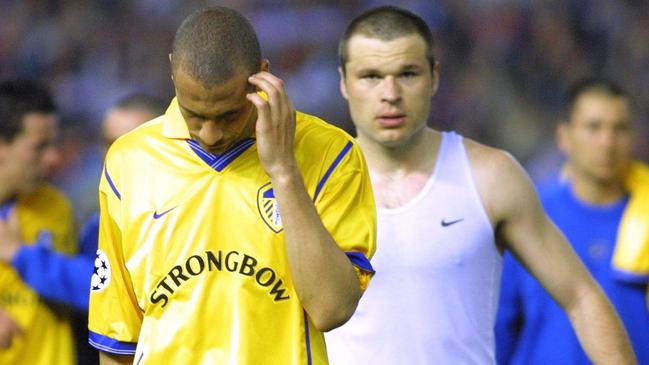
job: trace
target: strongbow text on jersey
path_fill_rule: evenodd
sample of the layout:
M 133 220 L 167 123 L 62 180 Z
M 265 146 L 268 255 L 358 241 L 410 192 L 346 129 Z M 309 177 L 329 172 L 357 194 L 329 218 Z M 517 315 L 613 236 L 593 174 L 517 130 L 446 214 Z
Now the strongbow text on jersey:
M 219 272 L 224 271 L 249 277 L 258 285 L 268 289 L 269 296 L 276 302 L 291 298 L 286 292 L 287 288 L 274 270 L 268 267 L 260 267 L 257 259 L 247 254 L 234 251 L 224 253 L 220 250 L 215 253 L 209 250 L 200 255 L 193 255 L 187 258 L 183 265 L 173 266 L 157 285 L 150 296 L 151 303 L 156 304 L 161 303 L 161 307 L 165 307 L 173 294 L 186 282 L 197 276 L 211 273 L 215 270 Z

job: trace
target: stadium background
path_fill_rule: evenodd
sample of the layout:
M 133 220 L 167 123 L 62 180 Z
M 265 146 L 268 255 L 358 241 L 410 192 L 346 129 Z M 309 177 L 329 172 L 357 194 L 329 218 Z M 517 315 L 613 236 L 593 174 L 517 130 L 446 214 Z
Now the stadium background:
M 317 115 L 352 132 L 345 104 L 338 91 L 337 42 L 350 18 L 369 7 L 386 4 L 400 5 L 424 17 L 436 35 L 436 56 L 441 62 L 441 81 L 439 93 L 433 100 L 432 126 L 442 130 L 454 129 L 467 136 L 509 151 L 522 161 L 536 180 L 547 179 L 560 163 L 553 140 L 554 123 L 560 116 L 563 92 L 576 79 L 588 76 L 605 76 L 621 83 L 636 100 L 638 138 L 637 156 L 647 161 L 649 154 L 649 0 L 465 0 L 358 1 L 272 0 L 190 1 L 172 0 L 1 0 L 0 5 L 0 78 L 23 76 L 44 80 L 54 92 L 62 113 L 64 163 L 55 180 L 72 198 L 81 221 L 96 209 L 96 188 L 101 162 L 99 128 L 104 112 L 117 98 L 134 91 L 143 91 L 169 99 L 173 93 L 167 56 L 174 33 L 181 20 L 192 10 L 211 4 L 226 5 L 239 10 L 249 18 L 258 32 L 264 55 L 271 61 L 271 70 L 286 81 L 289 94 L 298 109 Z

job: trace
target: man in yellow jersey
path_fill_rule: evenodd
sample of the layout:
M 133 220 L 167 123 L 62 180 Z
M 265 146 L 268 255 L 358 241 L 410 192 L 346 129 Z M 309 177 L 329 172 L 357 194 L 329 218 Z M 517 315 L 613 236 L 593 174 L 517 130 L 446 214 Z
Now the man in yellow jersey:
M 8 247 L 20 247 L 16 242 L 8 242 L 6 237 L 13 237 L 28 245 L 42 245 L 67 254 L 75 253 L 73 216 L 70 204 L 57 190 L 46 184 L 46 180 L 58 162 L 58 153 L 54 145 L 57 132 L 57 120 L 54 103 L 48 91 L 40 85 L 29 81 L 11 80 L 0 83 L 0 229 L 4 238 L 0 244 L 3 250 Z M 62 305 L 39 296 L 19 275 L 19 268 L 9 263 L 0 263 L 0 364 L 74 364 L 74 349 L 67 311 Z M 6 231 L 16 231 L 10 235 Z
M 268 61 L 261 59 L 259 43 L 252 27 L 238 12 L 217 6 L 190 15 L 178 28 L 170 57 L 176 96 L 164 115 L 119 138 L 108 151 L 100 186 L 100 239 L 91 286 L 89 325 L 91 343 L 101 351 L 101 364 L 327 364 L 327 357 L 322 332 L 339 326 L 351 316 L 373 271 L 369 260 L 375 248 L 375 209 L 365 161 L 353 139 L 341 130 L 317 118 L 294 111 L 281 80 L 268 72 Z
M 98 363 L 98 354 L 96 349 L 88 344 L 87 316 L 90 278 L 93 270 L 97 246 L 99 223 L 99 212 L 90 218 L 81 231 L 78 254 L 73 256 L 64 254 L 46 245 L 28 245 L 20 243 L 19 224 L 10 231 L 2 228 L 2 220 L 0 225 L 0 261 L 11 265 L 17 272 L 22 280 L 41 297 L 73 308 L 71 322 L 74 331 L 77 360 L 78 364 L 89 365 Z M 153 96 L 141 93 L 132 93 L 121 98 L 106 112 L 102 125 L 102 138 L 106 148 L 121 135 L 164 113 L 166 105 L 163 101 Z M 13 332 L 17 333 L 22 330 L 5 312 L 0 312 L 0 347 L 8 346 Z

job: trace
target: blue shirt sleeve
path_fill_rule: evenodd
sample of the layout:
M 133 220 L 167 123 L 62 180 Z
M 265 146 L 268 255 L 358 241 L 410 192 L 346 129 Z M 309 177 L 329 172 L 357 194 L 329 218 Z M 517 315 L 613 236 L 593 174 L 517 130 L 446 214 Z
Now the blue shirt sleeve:
M 523 319 L 522 305 L 519 284 L 519 275 L 522 268 L 510 253 L 506 251 L 504 259 L 503 270 L 501 282 L 500 299 L 495 328 L 496 350 L 497 363 L 500 365 L 505 365 L 510 363 L 515 352 L 520 329 Z
M 30 246 L 24 245 L 17 252 L 11 263 L 25 282 L 29 286 L 41 296 L 47 299 L 74 307 L 79 310 L 88 311 L 90 281 L 93 270 L 98 237 L 98 215 L 96 215 L 84 226 L 80 244 L 80 254 L 73 256 L 67 256 L 53 250 L 45 243 L 37 243 Z

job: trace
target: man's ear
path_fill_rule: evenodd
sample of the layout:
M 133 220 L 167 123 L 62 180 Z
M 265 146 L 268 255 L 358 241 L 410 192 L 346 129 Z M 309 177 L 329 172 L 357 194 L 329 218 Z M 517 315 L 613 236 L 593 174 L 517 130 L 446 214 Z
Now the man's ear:
M 4 162 L 4 161 L 6 158 L 7 153 L 10 144 L 3 138 L 0 138 L 0 163 Z
M 260 65 L 260 71 L 262 71 L 269 72 L 270 68 L 270 63 L 268 59 L 262 59 Z
M 171 71 L 171 76 L 172 82 L 174 81 L 173 70 L 174 67 L 172 53 L 169 53 L 168 56 L 172 72 Z
M 559 150 L 565 154 L 568 154 L 570 148 L 569 137 L 569 129 L 570 127 L 567 121 L 563 120 L 559 120 L 556 126 L 555 131 L 555 140 Z
M 338 67 L 338 71 L 340 78 L 339 86 L 341 94 L 342 95 L 344 99 L 348 100 L 348 95 L 345 83 L 345 73 L 342 67 Z
M 560 170 L 559 177 L 561 181 L 568 181 L 572 178 L 573 174 L 573 166 L 568 156 L 570 156 L 571 144 L 571 139 L 570 132 L 571 126 L 569 121 L 565 120 L 559 120 L 556 125 L 555 132 L 555 140 L 559 150 L 562 152 L 563 156 L 567 158 L 564 162 Z
M 439 62 L 435 61 L 431 71 L 432 81 L 431 97 L 437 94 L 439 83 L 439 71 L 440 67 Z

